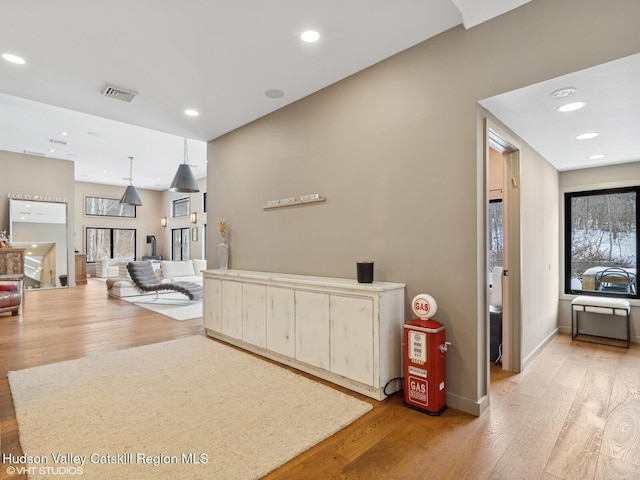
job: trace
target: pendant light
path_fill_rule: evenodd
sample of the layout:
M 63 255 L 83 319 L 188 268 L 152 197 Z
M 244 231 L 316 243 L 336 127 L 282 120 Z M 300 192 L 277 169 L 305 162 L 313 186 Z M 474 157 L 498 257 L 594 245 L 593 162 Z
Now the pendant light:
M 130 185 L 126 187 L 126 189 L 120 201 L 121 204 L 127 204 L 137 206 L 142 206 L 143 204 L 134 186 L 133 187 L 132 167 L 133 157 L 128 157 L 130 160 L 130 175 L 129 179 L 130 181 Z
M 199 188 L 190 166 L 188 162 L 187 140 L 185 136 L 184 141 L 184 163 L 180 164 L 169 189 L 171 192 L 181 192 L 192 193 L 199 192 Z

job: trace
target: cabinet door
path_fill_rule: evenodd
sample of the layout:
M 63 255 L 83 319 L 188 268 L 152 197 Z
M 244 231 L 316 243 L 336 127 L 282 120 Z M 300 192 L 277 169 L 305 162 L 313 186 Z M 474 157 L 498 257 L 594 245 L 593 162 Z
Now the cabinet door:
M 266 302 L 267 308 L 266 312 L 267 320 L 267 348 L 270 350 L 291 358 L 295 358 L 295 330 L 294 326 L 295 316 L 295 311 L 294 290 L 275 287 L 267 287 L 266 294 Z
M 266 307 L 265 303 L 266 293 L 266 287 L 261 285 L 245 284 L 243 287 L 243 324 L 242 337 L 245 342 L 264 348 L 266 346 Z
M 373 349 L 373 301 L 369 298 L 357 298 L 332 295 L 330 299 L 330 325 L 331 357 L 331 372 L 338 374 L 369 385 L 373 385 L 374 372 Z
M 295 359 L 329 371 L 330 364 L 329 343 L 329 295 L 302 291 L 295 291 L 295 336 L 296 340 L 295 349 Z
M 222 284 L 221 280 L 213 279 L 204 279 L 203 314 L 203 323 L 205 328 L 220 333 L 222 330 Z
M 234 338 L 242 339 L 242 284 L 238 282 L 224 281 L 222 284 L 222 333 Z

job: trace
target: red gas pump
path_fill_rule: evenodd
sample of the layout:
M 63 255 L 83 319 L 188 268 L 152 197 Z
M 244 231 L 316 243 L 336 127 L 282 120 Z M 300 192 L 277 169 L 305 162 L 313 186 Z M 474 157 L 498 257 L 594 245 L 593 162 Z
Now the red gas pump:
M 437 305 L 434 298 L 426 294 L 419 294 L 412 300 L 412 309 L 419 318 L 411 320 L 404 324 L 404 402 L 406 406 L 434 416 L 439 415 L 446 410 L 446 352 L 450 343 L 446 341 L 445 326 L 438 322 L 430 319 L 437 311 Z

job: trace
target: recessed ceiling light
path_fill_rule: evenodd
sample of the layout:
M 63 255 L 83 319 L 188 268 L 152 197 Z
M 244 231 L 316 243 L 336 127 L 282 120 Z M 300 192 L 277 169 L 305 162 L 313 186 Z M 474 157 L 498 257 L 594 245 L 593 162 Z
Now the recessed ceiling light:
M 69 134 L 65 131 L 61 131 L 60 134 L 64 136 L 66 136 Z
M 194 117 L 199 115 L 199 112 L 196 110 L 192 109 L 188 109 L 183 112 L 186 114 L 186 115 Z
M 264 92 L 266 97 L 274 99 L 281 98 L 284 96 L 284 92 L 280 90 L 276 89 L 270 89 Z
M 308 30 L 303 32 L 300 36 L 300 37 L 304 42 L 311 43 L 316 42 L 319 38 L 320 36 L 318 32 L 313 30 Z
M 596 160 L 601 159 L 607 156 L 605 155 L 607 154 L 596 154 L 588 157 L 589 160 Z
M 566 87 L 568 88 L 563 88 L 555 91 L 551 93 L 551 97 L 554 98 L 566 98 L 576 93 L 578 89 L 571 87 Z
M 600 135 L 598 132 L 590 132 L 586 133 L 580 134 L 575 137 L 575 139 L 579 140 L 583 140 L 590 139 L 596 137 Z
M 8 53 L 3 53 L 2 56 L 5 60 L 11 63 L 22 65 L 26 63 L 26 61 L 22 58 L 16 55 Z
M 578 110 L 586 106 L 586 102 L 573 102 L 571 103 L 565 104 L 557 108 L 558 111 L 563 112 L 570 112 Z

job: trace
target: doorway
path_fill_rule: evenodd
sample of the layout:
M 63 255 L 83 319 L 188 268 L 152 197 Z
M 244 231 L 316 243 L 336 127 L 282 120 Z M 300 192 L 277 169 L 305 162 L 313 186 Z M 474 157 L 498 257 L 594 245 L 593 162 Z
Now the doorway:
M 521 372 L 520 260 L 520 220 L 519 167 L 520 157 L 519 152 L 507 135 L 488 124 L 486 130 L 486 153 L 488 214 L 486 230 L 488 234 L 487 244 L 488 248 L 487 257 L 488 315 L 489 361 L 508 371 Z

